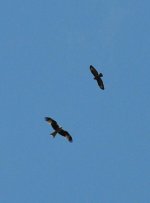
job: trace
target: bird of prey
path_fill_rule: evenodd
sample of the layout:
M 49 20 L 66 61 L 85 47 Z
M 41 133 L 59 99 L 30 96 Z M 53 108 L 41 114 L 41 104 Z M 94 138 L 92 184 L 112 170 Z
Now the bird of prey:
M 50 134 L 54 137 L 55 137 L 57 133 L 58 133 L 63 136 L 67 138 L 69 142 L 72 142 L 73 140 L 71 136 L 67 131 L 63 130 L 61 126 L 58 125 L 56 121 L 49 117 L 45 117 L 45 120 L 50 124 L 51 124 L 52 127 L 55 131 Z
M 102 73 L 98 73 L 96 69 L 91 65 L 90 66 L 90 70 L 91 72 L 94 76 L 94 78 L 97 82 L 99 86 L 103 91 L 104 89 L 104 85 L 102 79 L 100 78 L 104 76 L 103 75 Z

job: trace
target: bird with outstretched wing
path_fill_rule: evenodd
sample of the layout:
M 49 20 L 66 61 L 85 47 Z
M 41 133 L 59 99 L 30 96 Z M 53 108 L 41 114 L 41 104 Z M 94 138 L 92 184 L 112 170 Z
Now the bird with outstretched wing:
M 57 133 L 67 138 L 69 142 L 72 142 L 73 140 L 71 136 L 67 131 L 63 130 L 61 126 L 58 125 L 56 121 L 49 117 L 45 117 L 45 119 L 52 127 L 55 131 L 50 134 L 54 137 L 55 137 Z
M 104 84 L 101 78 L 102 76 L 103 78 L 103 74 L 102 73 L 98 73 L 98 72 L 91 64 L 90 66 L 90 70 L 91 72 L 94 76 L 94 78 L 97 82 L 99 86 L 103 91 L 104 89 Z

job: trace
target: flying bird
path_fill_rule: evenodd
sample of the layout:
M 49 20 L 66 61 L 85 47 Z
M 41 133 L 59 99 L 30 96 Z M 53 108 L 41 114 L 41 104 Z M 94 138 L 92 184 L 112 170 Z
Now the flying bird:
M 45 117 L 45 119 L 52 127 L 55 131 L 50 134 L 54 137 L 55 137 L 57 133 L 67 138 L 69 142 L 72 142 L 73 140 L 71 136 L 67 131 L 63 130 L 61 126 L 58 125 L 56 121 L 49 117 Z
M 103 75 L 102 73 L 98 73 L 98 72 L 91 64 L 90 66 L 90 70 L 91 72 L 94 76 L 94 78 L 97 82 L 99 86 L 103 91 L 104 89 L 104 85 L 102 79 L 100 78 L 104 76 Z

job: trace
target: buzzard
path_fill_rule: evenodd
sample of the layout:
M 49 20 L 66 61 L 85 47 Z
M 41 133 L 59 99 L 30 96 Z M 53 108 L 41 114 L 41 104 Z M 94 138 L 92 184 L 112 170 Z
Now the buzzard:
M 54 137 L 55 137 L 57 133 L 58 133 L 63 136 L 67 138 L 69 142 L 72 142 L 73 140 L 69 133 L 67 131 L 63 130 L 61 126 L 58 125 L 56 121 L 49 117 L 45 117 L 45 120 L 50 124 L 51 124 L 52 127 L 55 131 L 50 134 Z
M 96 69 L 91 65 L 90 66 L 90 70 L 91 72 L 94 76 L 94 78 L 97 82 L 99 86 L 103 91 L 104 89 L 104 85 L 102 79 L 100 78 L 104 76 L 103 75 L 102 73 L 98 73 Z

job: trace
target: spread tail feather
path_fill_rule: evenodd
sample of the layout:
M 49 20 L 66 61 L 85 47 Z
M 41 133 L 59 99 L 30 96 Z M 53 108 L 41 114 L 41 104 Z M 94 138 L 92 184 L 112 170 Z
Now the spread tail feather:
M 54 137 L 55 137 L 57 133 L 57 131 L 55 131 L 50 134 Z

